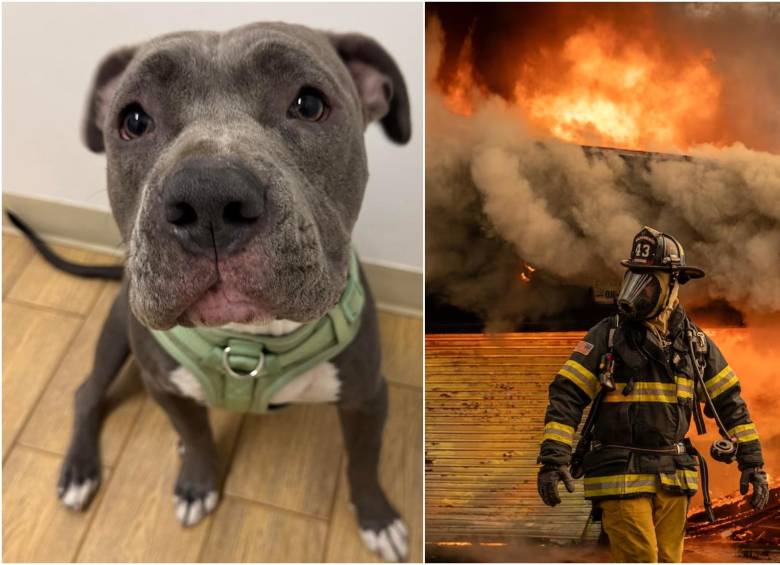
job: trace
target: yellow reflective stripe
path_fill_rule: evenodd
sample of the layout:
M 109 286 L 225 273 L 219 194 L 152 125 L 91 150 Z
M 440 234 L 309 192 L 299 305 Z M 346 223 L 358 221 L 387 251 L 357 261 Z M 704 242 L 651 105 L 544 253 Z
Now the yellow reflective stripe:
M 693 380 L 688 378 L 681 375 L 676 376 L 677 386 L 677 394 L 678 398 L 693 398 Z
M 669 486 L 675 486 L 685 490 L 698 490 L 698 474 L 696 470 L 677 469 L 675 473 L 668 474 L 662 473 L 659 476 L 662 484 Z
M 698 491 L 698 474 L 696 470 L 677 469 L 674 473 L 656 475 L 652 474 L 625 474 L 584 478 L 584 484 L 585 496 L 589 498 L 608 496 L 620 496 L 643 493 L 656 493 L 661 485 L 676 487 L 684 491 L 693 492 Z
M 543 439 L 542 441 L 551 440 L 566 444 L 571 447 L 573 443 L 575 429 L 573 427 L 560 423 L 551 421 L 545 424 Z
M 728 435 L 733 438 L 733 436 L 737 438 L 738 443 L 745 443 L 751 441 L 758 440 L 759 436 L 755 425 L 753 422 L 736 426 L 728 430 Z
M 579 363 L 573 360 L 568 360 L 559 371 L 558 374 L 568 379 L 586 393 L 590 399 L 594 398 L 596 394 L 598 385 L 598 381 L 594 374 Z
M 619 496 L 628 494 L 647 493 L 655 493 L 658 485 L 658 479 L 656 475 L 650 474 L 622 474 L 616 475 L 593 477 L 584 478 L 584 489 L 586 497 L 614 496 Z
M 677 387 L 676 383 L 645 382 L 641 381 L 634 383 L 632 392 L 628 395 L 623 395 L 623 390 L 627 383 L 616 383 L 616 389 L 608 393 L 604 398 L 604 402 L 612 403 L 627 402 L 644 402 L 677 403 Z
M 710 395 L 713 399 L 737 384 L 739 381 L 736 375 L 730 366 L 727 366 L 712 378 L 705 382 L 705 386 Z

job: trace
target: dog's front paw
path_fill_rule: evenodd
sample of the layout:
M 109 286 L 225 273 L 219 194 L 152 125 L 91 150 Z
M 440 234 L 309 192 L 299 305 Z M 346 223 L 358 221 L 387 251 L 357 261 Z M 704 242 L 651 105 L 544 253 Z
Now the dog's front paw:
M 392 562 L 396 562 L 405 561 L 408 556 L 409 547 L 408 540 L 408 529 L 401 518 L 397 518 L 390 523 L 381 528 L 381 526 L 361 528 L 360 533 L 364 543 L 368 549 L 380 555 L 385 561 Z
M 380 489 L 372 493 L 356 497 L 352 507 L 355 512 L 360 531 L 361 538 L 368 549 L 376 553 L 384 560 L 390 562 L 405 561 L 408 557 L 409 549 L 408 530 L 402 519 Z
M 188 527 L 194 526 L 215 509 L 219 500 L 219 494 L 215 489 L 204 493 L 191 491 L 187 492 L 178 490 L 174 496 L 175 512 L 177 519 L 183 526 Z
M 176 518 L 184 527 L 190 527 L 197 524 L 216 508 L 219 498 L 216 478 L 207 465 L 190 461 L 185 456 L 174 491 L 174 501 Z
M 71 450 L 66 457 L 61 469 L 57 487 L 58 491 L 58 497 L 65 506 L 76 511 L 85 510 L 100 485 L 100 464 L 97 456 L 79 456 Z

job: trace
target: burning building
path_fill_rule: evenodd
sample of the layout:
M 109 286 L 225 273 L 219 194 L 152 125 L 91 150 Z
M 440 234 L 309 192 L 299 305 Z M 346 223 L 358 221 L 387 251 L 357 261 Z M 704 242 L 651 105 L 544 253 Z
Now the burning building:
M 632 236 L 645 224 L 673 233 L 684 243 L 689 258 L 708 273 L 704 280 L 682 288 L 681 300 L 717 342 L 743 382 L 743 391 L 761 435 L 770 475 L 780 472 L 780 412 L 772 386 L 780 376 L 780 108 L 780 8 L 776 6 L 647 5 L 633 6 L 505 5 L 431 5 L 427 27 L 426 180 L 426 289 L 428 293 L 426 368 L 426 518 L 430 548 L 449 548 L 448 559 L 479 547 L 496 555 L 521 537 L 543 543 L 579 540 L 594 536 L 581 495 L 554 509 L 544 507 L 535 492 L 536 457 L 548 384 L 584 331 L 609 310 Z M 733 496 L 739 475 L 734 466 L 711 463 L 713 497 Z M 695 440 L 705 453 L 716 432 Z M 701 505 L 698 496 L 691 504 L 694 514 Z M 762 522 L 771 531 L 772 517 Z
M 532 321 L 580 306 L 591 298 L 586 287 L 616 286 L 622 274 L 619 262 L 627 253 L 626 243 L 645 224 L 674 233 L 709 274 L 685 301 L 696 306 L 723 299 L 748 316 L 780 311 L 780 198 L 780 62 L 775 54 L 780 51 L 780 8 L 768 6 L 722 15 L 716 7 L 709 20 L 696 9 L 679 6 L 618 9 L 558 6 L 480 5 L 458 34 L 442 27 L 445 16 L 467 8 L 433 7 L 427 36 L 426 171 L 426 277 L 429 292 L 464 310 L 476 313 L 492 329 L 512 329 L 518 321 Z M 582 110 L 582 128 L 538 116 L 533 109 L 539 98 L 547 99 L 554 94 L 580 109 L 582 99 L 595 107 L 613 107 L 638 133 L 629 140 L 592 112 Z M 630 58 L 609 73 L 622 73 L 624 86 L 620 90 L 599 63 L 588 68 L 594 77 L 581 78 L 585 71 L 558 53 L 579 33 L 605 38 L 606 44 L 590 51 L 602 53 L 603 60 Z M 685 152 L 692 159 L 671 159 L 648 152 L 643 167 L 631 167 L 621 153 L 604 153 L 597 158 L 580 145 L 614 146 L 666 154 Z M 681 117 L 670 102 L 659 108 L 652 93 L 631 82 L 635 75 L 700 109 L 694 116 Z M 682 80 L 689 73 L 677 61 L 696 61 L 719 86 L 714 101 L 702 101 L 703 88 Z M 750 23 L 727 35 L 737 44 L 703 46 L 709 36 L 703 21 L 718 29 L 724 18 L 732 22 L 748 19 Z M 672 41 L 678 31 L 683 37 L 700 36 L 701 45 Z M 745 75 L 752 75 L 754 101 L 749 104 Z M 743 54 L 743 67 L 730 59 L 736 52 Z M 587 84 L 587 97 L 577 97 L 580 84 Z M 622 34 L 624 50 L 615 45 L 617 32 Z M 522 271 L 525 264 L 534 266 L 534 277 Z M 523 274 L 536 284 L 516 284 Z M 652 31 L 661 37 L 652 43 L 646 36 Z M 736 105 L 745 111 L 724 117 Z M 754 44 L 748 58 L 747 36 Z M 595 32 L 609 25 L 611 34 Z

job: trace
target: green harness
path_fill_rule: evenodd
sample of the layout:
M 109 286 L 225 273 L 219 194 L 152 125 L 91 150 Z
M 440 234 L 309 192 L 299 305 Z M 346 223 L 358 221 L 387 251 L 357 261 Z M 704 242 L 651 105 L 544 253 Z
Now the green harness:
M 151 331 L 164 350 L 196 377 L 205 395 L 207 404 L 239 412 L 265 413 L 274 394 L 293 379 L 317 365 L 333 358 L 350 344 L 358 332 L 365 299 L 356 254 L 352 251 L 347 282 L 338 304 L 319 320 L 305 324 L 290 334 L 282 336 L 254 335 L 222 329 L 201 327 L 189 328 L 178 326 L 166 331 Z

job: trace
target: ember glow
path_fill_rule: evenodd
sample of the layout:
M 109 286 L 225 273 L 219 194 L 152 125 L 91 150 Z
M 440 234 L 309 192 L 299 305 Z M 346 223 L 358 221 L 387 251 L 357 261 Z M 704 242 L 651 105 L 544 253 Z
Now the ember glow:
M 518 280 L 524 283 L 530 283 L 532 274 L 537 270 L 529 264 L 524 262 L 522 267 L 518 274 Z
M 770 490 L 768 504 L 762 511 L 756 511 L 748 504 L 747 499 L 737 494 L 721 498 L 713 501 L 713 509 L 716 520 L 711 524 L 703 512 L 689 513 L 687 531 L 688 543 L 693 542 L 715 543 L 720 545 L 727 544 L 743 556 L 775 561 L 780 552 L 780 484 L 770 482 Z

